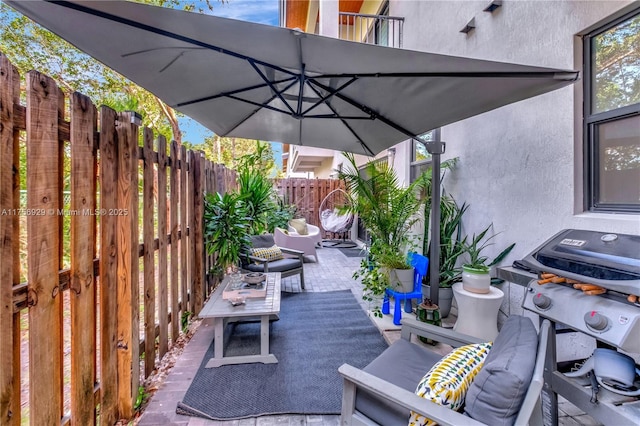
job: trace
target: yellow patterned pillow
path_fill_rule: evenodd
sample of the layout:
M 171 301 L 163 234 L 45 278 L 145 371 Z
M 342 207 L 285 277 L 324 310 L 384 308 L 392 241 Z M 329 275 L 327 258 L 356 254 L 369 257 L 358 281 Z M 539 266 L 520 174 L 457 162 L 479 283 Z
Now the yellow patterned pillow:
M 437 404 L 456 410 L 462 407 L 464 403 L 466 392 L 477 374 L 480 370 L 491 347 L 492 343 L 485 343 L 468 345 L 457 348 L 437 362 L 427 373 L 419 383 L 416 390 L 416 394 Z M 437 424 L 433 421 L 412 411 L 409 421 L 409 426 L 431 426 Z
M 268 260 L 269 261 L 282 259 L 283 257 L 282 251 L 280 249 L 277 245 L 271 247 L 259 248 L 251 248 L 251 255 L 259 258 Z

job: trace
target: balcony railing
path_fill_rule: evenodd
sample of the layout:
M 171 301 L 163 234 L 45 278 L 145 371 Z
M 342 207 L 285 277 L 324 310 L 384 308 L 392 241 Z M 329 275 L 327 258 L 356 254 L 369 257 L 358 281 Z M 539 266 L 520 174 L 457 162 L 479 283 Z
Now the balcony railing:
M 384 15 L 374 15 L 343 12 L 339 12 L 339 38 L 359 42 L 401 48 L 402 44 L 403 28 L 404 18 Z

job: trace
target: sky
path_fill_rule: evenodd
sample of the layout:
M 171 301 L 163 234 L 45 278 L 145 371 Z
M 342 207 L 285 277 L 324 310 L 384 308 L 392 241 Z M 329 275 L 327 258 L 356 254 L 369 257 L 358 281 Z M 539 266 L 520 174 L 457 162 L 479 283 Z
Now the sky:
M 277 26 L 279 17 L 278 0 L 227 0 L 223 3 L 213 0 L 213 11 L 208 13 L 218 16 L 247 21 Z M 179 120 L 183 134 L 183 140 L 196 144 L 201 143 L 205 137 L 211 135 L 212 132 L 188 117 L 184 117 Z

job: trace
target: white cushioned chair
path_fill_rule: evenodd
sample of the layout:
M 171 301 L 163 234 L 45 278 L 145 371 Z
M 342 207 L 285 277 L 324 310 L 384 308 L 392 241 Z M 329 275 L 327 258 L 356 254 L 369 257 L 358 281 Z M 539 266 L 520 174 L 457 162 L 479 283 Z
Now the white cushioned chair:
M 473 343 L 482 343 L 479 339 L 420 322 L 412 318 L 402 318 L 402 337 L 361 370 L 345 363 L 338 369 L 344 380 L 341 419 L 341 425 L 360 425 L 407 426 L 411 410 L 444 425 L 516 425 L 541 424 L 542 416 L 539 400 L 543 384 L 544 364 L 548 348 L 550 323 L 545 319 L 538 334 L 530 319 L 522 316 L 512 316 L 507 319 L 477 375 L 467 391 L 465 398 L 464 412 L 458 412 L 434 403 L 415 394 L 415 389 L 425 373 L 442 357 L 420 345 L 410 342 L 413 334 L 430 338 L 456 347 Z
M 321 245 L 322 241 L 322 237 L 321 235 L 320 228 L 316 226 L 311 224 L 305 223 L 307 230 L 307 234 L 299 234 L 295 227 L 291 226 L 291 221 L 288 225 L 288 230 L 289 234 L 293 234 L 307 238 L 314 242 L 314 244 Z
M 314 257 L 317 264 L 318 261 L 317 250 L 317 245 L 315 240 L 306 235 L 300 235 L 294 232 L 288 231 L 285 233 L 281 228 L 275 228 L 274 233 L 274 240 L 276 245 L 283 248 L 292 249 L 302 251 L 305 255 Z

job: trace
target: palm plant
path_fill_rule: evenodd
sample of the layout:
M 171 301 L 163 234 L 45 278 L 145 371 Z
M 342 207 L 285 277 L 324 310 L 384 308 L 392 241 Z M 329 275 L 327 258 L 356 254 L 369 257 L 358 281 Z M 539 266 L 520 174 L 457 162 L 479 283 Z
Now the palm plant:
M 352 201 L 340 210 L 358 215 L 371 235 L 370 258 L 362 262 L 360 269 L 354 273 L 354 278 L 361 278 L 364 287 L 363 298 L 370 301 L 382 295 L 389 284 L 388 274 L 383 273 L 379 268 L 398 269 L 409 269 L 406 252 L 411 244 L 410 232 L 412 227 L 421 219 L 417 214 L 423 201 L 417 196 L 423 182 L 417 181 L 406 187 L 400 186 L 396 173 L 386 162 L 368 162 L 363 170 L 359 171 L 353 154 L 343 153 L 349 164 L 346 168 L 339 172 L 339 178 L 344 180 Z M 379 307 L 372 309 L 379 315 Z
M 400 185 L 395 171 L 385 162 L 367 162 L 362 174 L 358 169 L 354 155 L 350 153 L 343 153 L 350 165 L 339 173 L 339 178 L 344 180 L 348 191 L 352 197 L 352 202 L 343 209 L 358 215 L 370 233 L 372 240 L 371 253 L 378 256 L 380 263 L 392 268 L 399 268 L 407 265 L 405 251 L 406 246 L 409 242 L 410 229 L 421 219 L 417 214 L 423 201 L 416 195 L 423 185 L 423 181 L 417 180 L 405 188 Z

